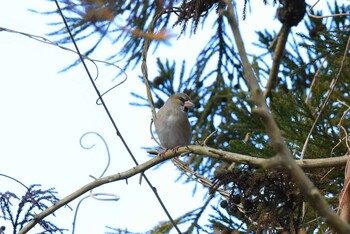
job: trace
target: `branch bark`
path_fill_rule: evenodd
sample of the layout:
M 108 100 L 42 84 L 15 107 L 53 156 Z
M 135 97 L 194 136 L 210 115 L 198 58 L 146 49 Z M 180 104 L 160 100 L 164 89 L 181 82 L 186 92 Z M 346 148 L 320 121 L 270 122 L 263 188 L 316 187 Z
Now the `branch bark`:
M 348 222 L 350 222 L 350 179 L 350 163 L 347 163 L 345 170 L 345 173 L 344 186 L 340 194 L 339 203 L 339 207 L 338 211 L 340 216 L 341 217 Z
M 285 48 L 290 30 L 290 26 L 286 25 L 288 24 L 283 24 L 279 34 L 273 57 L 273 62 L 269 76 L 269 78 L 264 95 L 265 98 L 269 97 L 271 93 L 272 90 L 274 90 L 278 82 L 278 73 L 279 69 L 285 49 Z
M 89 191 L 102 185 L 109 183 L 126 179 L 141 173 L 154 166 L 162 162 L 170 159 L 182 154 L 189 153 L 189 152 L 197 154 L 205 155 L 212 158 L 218 159 L 232 163 L 233 162 L 253 165 L 263 167 L 277 165 L 276 161 L 276 157 L 265 159 L 224 151 L 205 146 L 193 145 L 179 148 L 175 153 L 172 151 L 167 151 L 164 155 L 155 157 L 150 160 L 123 172 L 97 179 L 90 183 L 82 187 L 66 197 L 57 202 L 56 204 L 43 211 L 35 216 L 32 221 L 27 224 L 19 233 L 20 234 L 26 233 L 34 227 L 39 222 L 52 213 Z M 332 167 L 345 165 L 348 158 L 348 154 L 343 156 L 323 159 L 311 159 L 297 160 L 293 163 L 305 168 Z

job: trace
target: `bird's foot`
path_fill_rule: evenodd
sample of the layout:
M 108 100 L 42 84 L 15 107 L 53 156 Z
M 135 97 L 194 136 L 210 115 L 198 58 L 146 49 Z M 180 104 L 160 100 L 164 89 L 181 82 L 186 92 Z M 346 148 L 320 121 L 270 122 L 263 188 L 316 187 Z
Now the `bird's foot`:
M 167 152 L 171 149 L 164 149 L 163 151 L 159 153 L 159 157 L 164 157 L 164 156 L 166 153 Z M 177 153 L 177 150 L 181 147 L 183 146 L 180 145 L 178 146 L 177 146 L 172 149 L 171 150 L 175 153 Z
M 180 145 L 175 147 L 171 150 L 175 153 L 177 153 L 177 150 L 181 147 L 183 146 Z
M 168 149 L 164 149 L 163 151 L 159 153 L 159 157 L 162 157 L 160 158 L 164 157 L 165 153 L 170 150 Z

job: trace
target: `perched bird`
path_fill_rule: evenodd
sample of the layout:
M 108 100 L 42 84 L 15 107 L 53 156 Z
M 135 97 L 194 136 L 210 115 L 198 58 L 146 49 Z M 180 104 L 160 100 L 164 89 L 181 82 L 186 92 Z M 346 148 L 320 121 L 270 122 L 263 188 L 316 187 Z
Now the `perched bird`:
M 161 144 L 164 148 L 168 149 L 172 149 L 176 150 L 176 148 L 190 144 L 192 138 L 191 127 L 188 118 L 187 111 L 195 106 L 191 101 L 188 95 L 184 93 L 179 93 L 171 96 L 166 102 L 160 109 L 156 115 L 155 124 L 155 128 Z

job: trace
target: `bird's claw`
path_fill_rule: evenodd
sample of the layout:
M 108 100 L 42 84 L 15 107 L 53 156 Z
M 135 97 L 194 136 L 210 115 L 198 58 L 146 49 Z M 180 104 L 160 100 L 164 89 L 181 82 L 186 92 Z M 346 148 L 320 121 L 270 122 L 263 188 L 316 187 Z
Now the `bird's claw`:
M 170 150 L 168 149 L 164 149 L 163 151 L 159 153 L 159 157 L 162 157 L 160 158 L 164 157 L 165 153 Z
M 181 146 L 180 145 L 175 147 L 171 150 L 175 153 L 177 153 L 177 151 Z
M 164 149 L 163 151 L 159 153 L 159 157 L 164 157 L 164 155 L 171 149 Z M 170 150 L 174 151 L 172 152 L 176 154 L 179 148 L 183 146 L 180 145 L 178 146 L 177 146 Z

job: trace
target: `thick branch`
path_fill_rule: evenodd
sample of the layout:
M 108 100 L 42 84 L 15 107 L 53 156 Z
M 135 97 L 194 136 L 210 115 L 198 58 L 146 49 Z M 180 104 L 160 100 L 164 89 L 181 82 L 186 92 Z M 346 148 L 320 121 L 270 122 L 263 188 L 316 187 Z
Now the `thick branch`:
M 350 222 L 350 165 L 348 162 L 346 166 L 345 173 L 344 186 L 340 194 L 339 203 L 339 207 L 338 211 L 340 216 L 341 217 L 348 222 Z
M 109 176 L 97 179 L 94 181 L 82 187 L 73 193 L 59 201 L 54 205 L 48 208 L 40 213 L 34 217 L 32 221 L 27 224 L 22 230 L 20 230 L 19 234 L 23 234 L 26 233 L 35 226 L 38 222 L 54 212 L 63 206 L 74 200 L 80 196 L 94 188 L 101 186 L 101 185 L 129 178 L 154 166 L 161 162 L 176 156 L 176 155 L 168 153 L 161 157 L 156 157 L 144 163 L 130 169 L 126 171 Z M 182 149 L 182 154 L 184 151 Z M 181 152 L 180 150 L 177 152 Z
M 215 149 L 205 146 L 191 145 L 186 147 L 182 147 L 177 150 L 176 154 L 172 151 L 167 151 L 163 156 L 157 156 L 152 159 L 141 164 L 126 171 L 98 179 L 86 185 L 59 201 L 54 205 L 43 211 L 34 217 L 34 219 L 25 226 L 19 233 L 20 234 L 26 233 L 40 221 L 60 208 L 64 206 L 90 190 L 105 184 L 129 178 L 147 170 L 148 169 L 164 161 L 185 153 L 191 152 L 197 154 L 205 155 L 209 157 L 226 161 L 230 163 L 234 162 L 264 167 L 267 165 L 276 165 L 275 161 L 276 157 L 268 159 L 264 159 Z M 306 168 L 328 167 L 343 166 L 345 165 L 348 157 L 345 154 L 344 156 L 322 159 L 312 159 L 296 160 L 296 164 Z
M 285 49 L 285 47 L 290 30 L 290 26 L 286 25 L 288 24 L 283 24 L 278 37 L 277 45 L 276 45 L 273 57 L 273 62 L 269 76 L 269 78 L 264 95 L 266 99 L 271 93 L 271 91 L 275 89 L 278 82 L 278 75 L 279 69 Z
M 196 154 L 205 155 L 211 158 L 219 159 L 225 161 L 229 163 L 235 163 L 246 164 L 265 168 L 275 166 L 278 162 L 278 158 L 274 157 L 267 159 L 250 156 L 226 151 L 219 150 L 217 149 L 204 146 L 191 145 L 186 147 L 192 152 Z M 330 167 L 345 166 L 348 159 L 348 154 L 343 156 L 328 158 L 313 159 L 295 160 L 295 164 L 303 168 L 323 168 Z
M 226 2 L 228 9 L 224 13 L 232 29 L 239 53 L 243 64 L 244 76 L 249 88 L 251 96 L 251 100 L 256 104 L 257 108 L 254 109 L 254 113 L 260 117 L 263 124 L 275 150 L 279 158 L 280 163 L 290 174 L 302 193 L 312 206 L 327 222 L 331 227 L 339 233 L 350 233 L 350 225 L 340 218 L 336 213 L 332 211 L 329 205 L 319 191 L 296 163 L 293 159 L 277 125 L 268 107 L 267 107 L 263 93 L 254 74 L 251 64 L 250 64 L 246 54 L 243 42 L 234 13 L 232 2 L 228 0 Z

